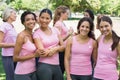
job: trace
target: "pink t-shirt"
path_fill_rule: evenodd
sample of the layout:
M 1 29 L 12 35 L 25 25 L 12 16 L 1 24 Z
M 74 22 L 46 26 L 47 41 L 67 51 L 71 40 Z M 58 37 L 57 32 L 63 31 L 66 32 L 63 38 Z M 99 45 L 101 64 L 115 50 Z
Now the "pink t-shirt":
M 5 22 L 1 25 L 0 26 L 0 32 L 1 30 L 4 34 L 4 37 L 2 42 L 5 43 L 15 43 L 16 41 L 17 33 L 12 25 L 6 22 Z M 10 48 L 2 48 L 2 56 L 13 56 L 13 54 L 14 48 L 12 47 Z
M 17 65 L 15 70 L 15 74 L 28 74 L 34 72 L 36 70 L 35 59 L 36 58 L 33 58 L 25 61 L 17 62 Z M 22 49 L 19 55 L 19 56 L 23 56 L 27 55 L 34 54 L 34 53 L 36 49 L 35 45 L 33 45 L 35 44 L 30 41 L 28 39 L 27 42 L 23 44 Z
M 62 30 L 61 31 L 60 33 L 62 37 L 67 35 L 68 29 L 62 21 L 57 21 L 54 26 L 57 27 L 58 27 Z
M 76 36 L 73 36 L 72 44 L 71 51 L 70 67 L 70 74 L 81 75 L 91 75 L 92 73 L 91 58 L 92 53 L 93 49 L 93 39 L 89 38 L 91 39 L 86 43 L 82 44 L 80 43 L 76 40 Z
M 50 28 L 52 32 L 52 34 L 50 35 L 46 35 L 40 28 L 34 32 L 33 38 L 36 39 L 34 38 L 39 38 L 42 42 L 45 49 L 51 48 L 55 46 L 59 45 L 59 40 L 58 35 L 60 34 L 58 30 L 58 28 L 57 30 L 54 26 L 53 28 Z M 42 58 L 44 57 L 40 57 L 39 62 L 46 63 L 50 64 L 57 65 L 59 64 L 59 60 L 58 53 L 55 53 L 52 57 L 48 57 Z
M 100 39 L 98 48 L 98 52 L 97 63 L 95 69 L 94 76 L 95 78 L 99 78 L 105 80 L 118 80 L 118 75 L 116 66 L 117 58 L 117 53 L 116 49 L 112 51 L 111 47 L 112 43 L 103 43 L 104 37 L 103 35 Z

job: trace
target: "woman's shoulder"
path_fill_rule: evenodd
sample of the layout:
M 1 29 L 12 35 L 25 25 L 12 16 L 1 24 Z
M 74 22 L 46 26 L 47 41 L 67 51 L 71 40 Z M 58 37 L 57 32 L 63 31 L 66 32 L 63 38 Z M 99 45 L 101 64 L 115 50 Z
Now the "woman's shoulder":
M 17 37 L 23 39 L 25 35 L 24 31 L 21 31 L 20 34 L 19 32 Z
M 57 27 L 57 26 L 61 26 L 63 23 L 62 22 L 58 20 L 55 24 L 54 26 Z
M 98 42 L 105 37 L 104 36 L 104 35 L 100 35 L 97 39 L 97 43 Z
M 0 26 L 2 28 L 9 28 L 9 26 L 12 26 L 6 22 L 3 22 Z
M 37 28 L 33 31 L 35 32 L 39 31 L 40 28 Z
M 38 28 L 34 30 L 33 34 L 37 34 L 40 33 L 40 28 Z

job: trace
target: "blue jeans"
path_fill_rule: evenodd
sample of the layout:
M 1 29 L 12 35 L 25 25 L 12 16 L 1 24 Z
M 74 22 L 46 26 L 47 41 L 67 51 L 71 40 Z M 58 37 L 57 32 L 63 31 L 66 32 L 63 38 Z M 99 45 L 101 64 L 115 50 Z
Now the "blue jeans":
M 15 69 L 14 65 L 13 58 L 12 56 L 2 56 L 2 60 L 3 66 L 6 76 L 6 80 L 14 80 L 14 67 Z

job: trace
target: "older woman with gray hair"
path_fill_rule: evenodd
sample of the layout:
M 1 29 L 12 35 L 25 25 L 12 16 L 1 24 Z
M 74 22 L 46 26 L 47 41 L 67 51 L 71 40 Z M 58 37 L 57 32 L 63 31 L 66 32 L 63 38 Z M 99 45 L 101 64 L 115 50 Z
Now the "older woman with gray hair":
M 15 21 L 17 16 L 16 15 L 16 11 L 12 8 L 6 8 L 3 12 L 2 16 L 3 20 L 3 22 L 0 26 L 0 48 L 2 48 L 2 61 L 4 69 L 6 76 L 6 80 L 14 80 L 14 68 L 15 66 L 14 67 L 13 57 L 13 53 L 16 40 L 17 35 L 17 31 L 16 33 L 14 26 L 12 25 L 12 21 L 13 22 Z

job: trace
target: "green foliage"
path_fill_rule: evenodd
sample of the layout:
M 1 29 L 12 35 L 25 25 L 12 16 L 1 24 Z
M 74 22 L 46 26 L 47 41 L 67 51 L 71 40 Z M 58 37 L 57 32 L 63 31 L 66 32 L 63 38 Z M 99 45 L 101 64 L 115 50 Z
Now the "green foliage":
M 0 11 L 3 11 L 7 6 L 7 4 L 3 2 L 0 2 Z
M 70 5 L 72 5 L 71 1 L 72 3 L 72 0 L 49 0 L 49 1 L 52 5 L 52 9 L 55 10 L 55 8 L 61 5 L 64 5 L 70 8 Z
M 45 1 L 41 0 L 16 0 L 12 1 L 9 5 L 14 6 L 14 8 L 17 10 L 29 10 L 33 11 L 43 9 L 41 8 L 47 7 L 47 4 L 49 3 L 45 3 L 49 1 L 47 0 L 43 0 Z
M 51 9 L 54 10 L 60 5 L 65 5 L 69 7 L 72 12 L 82 12 L 86 9 L 90 9 L 94 11 L 95 14 L 100 13 L 104 14 L 108 14 L 112 15 L 114 14 L 119 16 L 120 14 L 120 0 L 6 0 L 6 4 L 4 1 L 5 0 L 1 0 L 0 4 L 0 9 L 1 11 L 5 8 L 9 6 L 11 6 L 15 8 L 15 9 L 19 11 L 20 10 L 32 10 L 30 11 L 41 10 L 42 8 L 46 8 L 46 7 Z M 2 2 L 4 3 L 1 4 L 1 2 Z M 113 5 L 115 6 L 112 6 Z
M 9 4 L 11 6 L 15 6 L 13 7 L 17 10 L 21 10 L 22 8 L 22 0 L 16 0 L 14 1 Z
M 120 1 L 118 1 L 114 10 L 115 13 L 116 11 L 116 15 L 120 17 L 120 4 L 119 6 L 120 2 Z

